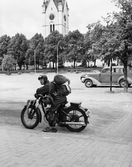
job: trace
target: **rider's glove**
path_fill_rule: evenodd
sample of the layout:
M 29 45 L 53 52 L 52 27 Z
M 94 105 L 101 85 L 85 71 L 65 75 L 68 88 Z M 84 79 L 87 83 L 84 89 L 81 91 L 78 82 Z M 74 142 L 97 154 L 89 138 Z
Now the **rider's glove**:
M 38 99 L 38 94 L 36 93 L 35 92 L 34 97 Z

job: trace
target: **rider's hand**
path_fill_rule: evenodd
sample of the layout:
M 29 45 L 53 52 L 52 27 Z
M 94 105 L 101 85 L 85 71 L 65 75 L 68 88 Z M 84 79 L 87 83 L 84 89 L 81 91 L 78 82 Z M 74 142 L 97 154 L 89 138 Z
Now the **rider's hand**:
M 38 94 L 36 93 L 35 92 L 34 97 L 38 99 Z

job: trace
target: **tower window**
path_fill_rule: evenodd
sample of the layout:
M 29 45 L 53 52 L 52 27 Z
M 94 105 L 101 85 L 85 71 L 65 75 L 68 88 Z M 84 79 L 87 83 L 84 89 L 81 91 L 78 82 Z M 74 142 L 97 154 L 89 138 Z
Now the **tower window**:
M 53 31 L 55 31 L 55 25 L 53 23 Z
M 50 25 L 50 34 L 52 31 L 52 25 Z
M 55 31 L 55 24 L 50 24 L 50 33 L 54 31 Z
M 49 17 L 50 20 L 52 20 L 56 17 L 55 16 L 54 14 L 50 14 Z

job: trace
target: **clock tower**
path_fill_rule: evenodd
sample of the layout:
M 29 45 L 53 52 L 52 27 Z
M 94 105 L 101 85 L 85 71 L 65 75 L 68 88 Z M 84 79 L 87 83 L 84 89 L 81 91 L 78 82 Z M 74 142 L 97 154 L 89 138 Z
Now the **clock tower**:
M 43 11 L 44 12 L 42 12 L 44 16 L 43 19 L 43 30 L 44 38 L 45 38 L 52 32 L 56 30 L 60 33 L 64 35 L 63 36 L 67 35 L 69 31 L 69 10 L 68 5 L 66 1 L 67 0 L 44 0 L 43 3 L 42 7 Z

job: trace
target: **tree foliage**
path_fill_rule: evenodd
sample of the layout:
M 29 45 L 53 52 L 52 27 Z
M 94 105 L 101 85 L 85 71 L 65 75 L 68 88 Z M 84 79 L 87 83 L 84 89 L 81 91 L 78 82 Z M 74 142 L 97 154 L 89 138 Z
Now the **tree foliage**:
M 45 59 L 50 60 L 48 61 L 53 63 L 53 67 L 54 69 L 54 64 L 57 63 L 57 53 L 59 56 L 59 60 L 61 55 L 59 54 L 62 52 L 61 48 L 63 39 L 63 35 L 61 34 L 57 31 L 53 31 L 45 40 L 45 49 L 44 53 L 45 55 Z
M 40 64 L 42 66 L 43 66 L 44 54 L 44 39 L 42 35 L 37 33 L 30 39 L 29 43 L 29 47 L 26 54 L 26 62 L 28 65 L 30 61 L 31 64 L 34 64 L 34 61 L 36 61 L 37 68 L 39 69 Z
M 117 38 L 119 39 L 120 43 L 118 48 L 115 53 L 115 57 L 116 56 L 120 59 L 124 66 L 124 78 L 126 82 L 126 85 L 125 90 L 127 91 L 128 86 L 127 77 L 127 66 L 129 61 L 132 56 L 132 0 L 114 0 L 119 8 L 121 9 L 121 11 L 120 13 L 115 15 L 115 19 L 117 20 Z
M 4 57 L 2 61 L 2 67 L 3 71 L 10 71 L 14 69 L 15 61 L 12 55 L 4 55 Z
M 28 48 L 28 43 L 26 37 L 22 34 L 16 34 L 15 36 L 10 39 L 7 50 L 7 54 L 12 55 L 16 61 L 18 65 L 20 70 L 21 70 L 22 66 L 23 64 L 24 66 L 25 55 Z
M 101 52 L 102 56 L 105 61 L 109 61 L 116 58 L 120 59 L 122 63 L 124 66 L 124 80 L 126 81 L 126 85 L 125 89 L 127 90 L 128 86 L 127 81 L 127 67 L 129 60 L 132 55 L 132 4 L 130 0 L 113 0 L 120 9 L 120 11 L 121 12 L 117 13 L 108 14 L 106 19 L 105 17 L 106 25 L 106 26 L 100 39 L 99 46 L 101 48 Z
M 66 50 L 67 56 L 67 60 L 72 61 L 73 61 L 74 64 L 73 65 L 74 69 L 75 67 L 76 62 L 82 60 L 83 50 L 84 52 L 83 45 L 84 38 L 83 34 L 81 34 L 78 30 L 74 30 L 76 31 L 70 32 L 69 33 L 66 37 L 65 39 L 66 43 L 66 48 L 67 52 Z
M 88 31 L 85 37 L 84 41 L 84 45 L 85 51 L 84 58 L 87 62 L 92 61 L 93 61 L 95 66 L 96 66 L 96 59 L 100 57 L 101 48 L 100 47 L 100 38 L 101 38 L 104 31 L 104 27 L 99 21 L 91 24 L 90 24 L 87 26 L 88 30 Z
M 10 40 L 10 37 L 6 35 L 5 35 L 1 37 L 0 38 L 0 65 L 1 63 L 1 62 L 5 54 L 7 54 L 7 50 L 8 44 Z

